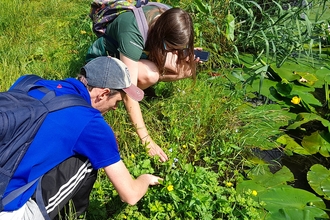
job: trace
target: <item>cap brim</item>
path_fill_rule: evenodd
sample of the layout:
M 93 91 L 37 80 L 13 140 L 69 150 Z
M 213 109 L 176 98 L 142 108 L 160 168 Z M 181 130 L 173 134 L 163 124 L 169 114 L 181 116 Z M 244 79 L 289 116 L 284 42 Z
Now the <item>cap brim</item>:
M 128 96 L 136 101 L 140 101 L 144 98 L 144 94 L 143 90 L 142 90 L 133 84 L 132 83 L 129 87 L 122 89 Z

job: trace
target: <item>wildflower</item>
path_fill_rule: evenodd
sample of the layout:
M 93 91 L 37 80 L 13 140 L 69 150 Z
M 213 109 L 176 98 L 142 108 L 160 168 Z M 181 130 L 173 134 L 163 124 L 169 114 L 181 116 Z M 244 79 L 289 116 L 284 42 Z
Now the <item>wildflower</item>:
M 254 196 L 258 196 L 256 195 L 258 194 L 256 190 L 253 190 L 251 194 Z
M 233 185 L 234 184 L 230 182 L 226 182 L 225 185 L 228 187 L 232 187 Z
M 172 152 L 174 150 L 171 148 L 170 147 L 169 152 Z
M 184 149 L 188 148 L 187 147 L 185 144 L 181 147 Z
M 180 160 L 176 159 L 178 158 L 174 158 L 174 160 L 172 164 L 172 167 L 175 168 L 176 167 L 175 164 L 176 163 Z
M 169 185 L 168 187 L 167 185 L 167 190 L 170 192 L 174 190 L 174 189 L 173 185 Z
M 135 155 L 133 154 L 131 154 L 131 158 L 134 159 L 135 157 Z
M 301 100 L 302 99 L 296 96 L 294 96 L 291 101 L 293 104 L 299 104 Z
M 86 34 L 86 31 L 82 30 L 79 32 L 83 35 Z

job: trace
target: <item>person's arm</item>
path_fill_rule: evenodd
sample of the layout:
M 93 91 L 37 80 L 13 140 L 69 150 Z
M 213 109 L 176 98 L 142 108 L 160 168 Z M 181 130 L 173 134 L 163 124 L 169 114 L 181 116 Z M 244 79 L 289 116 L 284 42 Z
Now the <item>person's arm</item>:
M 104 168 L 106 174 L 114 186 L 120 197 L 122 201 L 127 203 L 131 205 L 135 205 L 145 194 L 147 191 L 149 186 L 159 184 L 159 180 L 163 180 L 161 178 L 150 174 L 144 174 L 140 176 L 136 179 L 133 179 L 130 174 L 123 162 L 119 160 L 119 162 L 108 166 Z
M 158 155 L 160 158 L 160 160 L 164 162 L 164 161 L 168 160 L 168 158 L 164 151 L 155 143 L 149 135 L 148 131 L 144 122 L 140 106 L 138 102 L 132 99 L 128 96 L 125 96 L 124 101 L 125 106 L 130 118 L 133 125 L 136 129 L 136 131 L 141 140 L 143 144 L 146 144 L 149 149 L 149 154 L 152 156 Z M 138 85 L 138 80 L 139 62 L 130 59 L 122 54 L 120 54 L 120 58 L 123 63 L 125 63 L 128 68 L 130 74 L 131 82 L 136 85 Z
M 178 65 L 177 64 L 177 59 L 178 57 L 176 53 L 174 53 L 168 52 L 166 58 L 165 66 L 166 70 L 165 73 L 160 76 L 159 80 L 162 81 L 166 82 L 175 81 L 182 79 L 188 78 L 192 76 L 192 72 L 188 62 L 182 64 L 184 65 L 179 69 Z M 200 61 L 196 59 L 195 62 L 196 62 Z

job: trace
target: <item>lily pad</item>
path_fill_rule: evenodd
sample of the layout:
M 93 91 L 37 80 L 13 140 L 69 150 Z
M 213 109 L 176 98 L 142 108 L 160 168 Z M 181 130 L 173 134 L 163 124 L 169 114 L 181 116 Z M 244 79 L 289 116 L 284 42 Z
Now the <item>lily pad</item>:
M 300 76 L 299 80 L 296 80 L 301 84 L 307 86 L 313 86 L 315 85 L 318 80 L 319 82 L 319 80 L 316 75 L 313 74 L 308 72 L 296 72 L 294 73 Z
M 272 64 L 270 65 L 270 69 L 276 74 L 283 80 L 291 81 L 298 80 L 299 80 L 300 76 L 294 73 L 296 72 L 292 71 L 300 67 L 299 66 L 298 64 L 291 63 L 287 63 L 289 64 L 282 65 L 280 68 L 276 67 L 276 64 Z
M 311 153 L 309 152 L 300 145 L 292 138 L 288 135 L 284 134 L 286 135 L 283 135 L 276 140 L 277 142 L 282 144 L 285 145 L 285 149 L 284 150 L 286 154 L 291 155 L 293 154 L 293 152 L 298 154 L 305 155 L 311 155 Z
M 250 180 L 243 181 L 237 184 L 236 189 L 238 193 L 242 193 L 251 192 L 251 197 L 256 201 L 265 203 L 264 207 L 268 212 L 265 219 L 271 220 L 280 219 L 278 220 L 287 219 L 307 219 L 305 220 L 323 218 L 328 219 L 329 217 L 325 211 L 326 206 L 323 200 L 312 193 L 305 190 L 294 188 L 286 183 L 294 179 L 291 171 L 285 167 L 273 175 L 269 172 L 265 172 L 261 175 L 256 175 Z
M 265 220 L 299 220 L 324 220 L 329 219 L 328 215 L 322 210 L 317 208 L 309 207 L 301 211 L 301 210 L 293 208 L 288 208 L 284 207 L 275 212 L 271 212 L 266 216 Z
M 312 93 L 303 91 L 299 89 L 297 90 L 292 90 L 291 93 L 292 95 L 296 95 L 300 97 L 304 102 L 310 105 L 321 106 L 322 106 L 322 103 L 317 99 L 316 99 Z M 300 88 L 302 88 L 301 86 Z
M 275 219 L 271 216 L 286 216 L 282 219 L 305 219 L 326 218 L 330 217 L 322 209 L 326 209 L 326 206 L 322 199 L 311 193 L 302 189 L 283 187 L 281 188 L 273 188 L 258 194 L 260 200 L 266 203 L 265 209 L 269 211 L 270 215 L 265 219 Z
M 320 116 L 316 114 L 310 113 L 300 113 L 297 115 L 296 122 L 295 122 L 286 128 L 288 129 L 295 129 L 308 122 L 315 120 L 317 120 L 321 122 L 323 126 L 328 127 L 328 130 L 330 130 L 330 122 L 328 120 L 324 119 Z
M 294 176 L 290 170 L 285 166 L 283 166 L 282 169 L 275 173 L 274 174 L 269 171 L 260 175 L 256 175 L 252 177 L 256 183 L 266 187 L 272 187 L 281 185 L 285 185 L 288 183 L 286 182 L 294 181 Z
M 314 86 L 316 88 L 321 88 L 323 87 L 325 82 L 328 82 L 326 83 L 330 84 L 330 70 L 326 68 L 323 67 L 323 68 L 318 69 L 315 74 L 318 77 L 319 81 L 318 80 Z
M 329 170 L 320 164 L 316 164 L 311 167 L 309 172 L 307 174 L 307 179 L 312 189 L 319 195 L 324 196 L 325 199 L 330 200 L 330 170 Z
M 309 136 L 305 136 L 302 141 L 302 145 L 306 150 L 312 154 L 319 153 L 323 156 L 325 157 L 329 157 L 330 156 L 329 151 L 330 153 L 330 144 L 326 138 L 326 134 L 321 135 L 318 131 L 316 131 Z

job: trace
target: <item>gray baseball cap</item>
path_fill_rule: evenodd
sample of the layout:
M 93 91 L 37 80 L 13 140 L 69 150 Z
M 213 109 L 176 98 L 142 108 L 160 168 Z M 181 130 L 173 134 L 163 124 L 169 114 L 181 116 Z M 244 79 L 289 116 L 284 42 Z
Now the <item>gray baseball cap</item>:
M 138 87 L 131 83 L 130 76 L 128 69 L 124 63 L 118 59 L 112 57 L 102 56 L 94 59 L 88 62 L 83 68 L 86 73 L 87 84 L 91 86 L 101 88 L 120 89 L 124 91 L 128 96 L 137 101 L 141 101 L 144 96 L 144 92 Z

